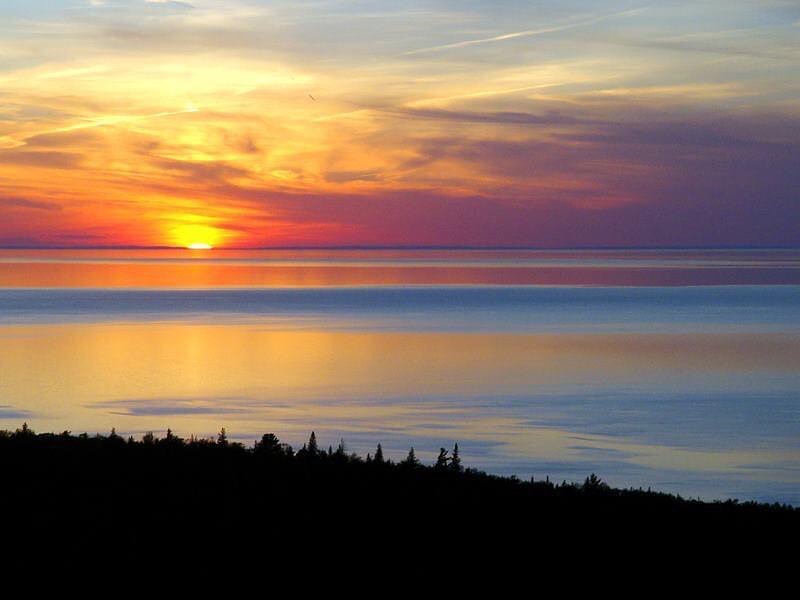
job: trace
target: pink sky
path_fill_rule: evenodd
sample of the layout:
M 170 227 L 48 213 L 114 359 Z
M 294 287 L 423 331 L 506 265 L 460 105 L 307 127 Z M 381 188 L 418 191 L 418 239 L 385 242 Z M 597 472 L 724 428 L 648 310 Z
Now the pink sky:
M 8 2 L 0 11 L 0 246 L 182 246 L 194 243 L 241 247 L 295 245 L 637 246 L 800 245 L 800 88 L 800 10 L 784 2 L 719 2 L 654 5 L 632 2 L 567 2 L 556 5 L 426 2 L 393 12 L 383 2 L 301 4 L 249 1 L 179 3 L 123 0 L 111 2 Z

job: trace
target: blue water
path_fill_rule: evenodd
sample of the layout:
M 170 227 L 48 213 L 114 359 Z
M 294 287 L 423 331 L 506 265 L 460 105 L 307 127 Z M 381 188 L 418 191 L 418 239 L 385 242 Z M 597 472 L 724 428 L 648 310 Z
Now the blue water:
M 294 327 L 345 328 L 360 330 L 543 332 L 608 332 L 749 331 L 772 332 L 800 331 L 800 286 L 592 287 L 482 286 L 359 287 L 169 290 L 113 289 L 0 289 L 0 324 L 136 320 L 141 321 L 248 320 Z
M 616 486 L 650 487 L 692 496 L 800 503 L 800 259 L 798 251 L 457 251 L 237 251 L 225 256 L 117 250 L 113 251 L 0 251 L 0 427 L 13 428 L 26 421 L 37 430 L 107 432 L 113 427 L 126 436 L 171 429 L 179 435 L 212 435 L 224 425 L 232 438 L 249 444 L 267 430 L 298 446 L 313 428 L 324 446 L 344 438 L 348 448 L 366 455 L 380 441 L 389 456 L 401 458 L 412 444 L 421 458 L 432 461 L 440 447 L 458 442 L 466 463 L 492 472 L 578 481 L 593 471 Z M 540 279 L 568 284 L 518 285 Z

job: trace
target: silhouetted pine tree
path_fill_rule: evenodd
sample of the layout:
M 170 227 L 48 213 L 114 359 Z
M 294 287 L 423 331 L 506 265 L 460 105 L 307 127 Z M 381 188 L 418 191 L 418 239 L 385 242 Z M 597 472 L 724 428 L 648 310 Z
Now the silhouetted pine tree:
M 381 444 L 379 443 L 377 446 L 376 452 L 373 461 L 378 464 L 382 464 L 385 462 Z
M 450 470 L 457 472 L 462 472 L 463 468 L 461 464 L 461 460 L 459 454 L 458 444 L 456 443 L 454 446 L 452 454 L 449 465 Z
M 420 463 L 415 454 L 415 451 L 413 447 L 411 447 L 407 456 L 405 460 L 401 464 L 407 467 L 414 468 L 419 467 Z
M 343 439 L 340 439 L 340 442 L 335 452 L 335 456 L 339 458 L 346 456 L 346 449 L 345 444 Z
M 448 451 L 444 448 L 440 448 L 440 452 L 435 465 L 435 469 L 446 469 L 448 464 L 449 459 L 447 455 Z
M 284 454 L 283 449 L 279 440 L 273 433 L 263 435 L 260 441 L 255 444 L 255 452 L 267 456 L 276 456 Z
M 584 491 L 598 491 L 605 490 L 610 487 L 604 482 L 593 472 L 590 476 L 585 479 L 583 486 Z
M 228 441 L 226 431 L 224 427 L 222 427 L 218 435 L 217 440 L 217 444 L 221 446 L 226 446 L 228 445 Z
M 314 431 L 312 431 L 306 448 L 309 455 L 313 456 L 317 456 L 318 452 L 319 452 L 318 448 L 317 439 Z

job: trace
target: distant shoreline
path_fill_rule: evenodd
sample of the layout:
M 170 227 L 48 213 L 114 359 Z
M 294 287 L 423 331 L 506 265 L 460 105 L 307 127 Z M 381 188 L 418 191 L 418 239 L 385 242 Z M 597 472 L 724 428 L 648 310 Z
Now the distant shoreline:
M 227 251 L 306 250 L 350 250 L 401 250 L 405 251 L 446 250 L 477 251 L 626 251 L 658 251 L 663 250 L 682 251 L 747 250 L 753 251 L 770 250 L 800 250 L 800 246 L 749 246 L 745 245 L 697 246 L 537 246 L 464 246 L 430 245 L 397 246 L 393 245 L 353 245 L 317 246 L 300 245 L 296 246 L 266 246 L 252 247 L 218 246 L 213 248 L 213 252 Z M 0 246 L 0 250 L 190 250 L 182 246 L 47 246 L 11 245 L 9 246 Z

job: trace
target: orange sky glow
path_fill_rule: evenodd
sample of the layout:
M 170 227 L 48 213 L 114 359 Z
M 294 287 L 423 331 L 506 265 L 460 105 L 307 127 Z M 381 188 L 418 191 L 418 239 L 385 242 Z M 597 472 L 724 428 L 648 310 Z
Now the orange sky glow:
M 486 3 L 423 3 L 397 12 L 380 3 L 326 3 L 311 7 L 282 2 L 148 2 L 137 0 L 78 2 L 14 2 L 0 8 L 0 246 L 180 246 L 247 247 L 293 245 L 521 245 L 539 246 L 729 244 L 774 245 L 800 243 L 800 229 L 787 225 L 798 218 L 800 110 L 795 102 L 800 64 L 797 28 L 800 17 L 783 3 L 709 3 L 690 12 L 685 6 L 615 2 L 494 10 Z

